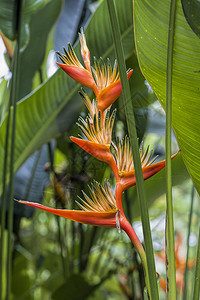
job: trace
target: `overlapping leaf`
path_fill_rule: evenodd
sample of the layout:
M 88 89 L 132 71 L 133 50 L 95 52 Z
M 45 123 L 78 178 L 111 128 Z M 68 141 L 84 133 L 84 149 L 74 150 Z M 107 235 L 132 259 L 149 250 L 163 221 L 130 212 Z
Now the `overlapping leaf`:
M 175 26 L 173 57 L 173 67 L 172 106 L 173 115 L 172 123 L 182 155 L 183 159 L 197 189 L 200 193 L 200 120 L 199 116 L 200 106 L 200 40 L 195 34 L 189 26 L 185 18 L 180 0 L 177 3 Z M 168 32 L 170 9 L 170 0 L 134 0 L 134 17 L 135 39 L 137 51 L 140 67 L 145 77 L 153 89 L 165 109 L 167 49 Z

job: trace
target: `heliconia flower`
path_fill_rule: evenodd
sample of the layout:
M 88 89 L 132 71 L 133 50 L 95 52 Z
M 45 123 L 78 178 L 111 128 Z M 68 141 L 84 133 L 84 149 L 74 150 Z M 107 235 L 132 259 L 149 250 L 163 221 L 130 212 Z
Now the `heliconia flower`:
M 78 59 L 70 43 L 68 45 L 68 53 L 64 47 L 64 50 L 65 54 L 61 54 L 60 52 L 56 52 L 59 56 L 61 60 L 64 63 L 57 63 L 57 65 L 63 69 L 68 75 L 78 82 L 86 86 L 91 88 L 96 91 L 97 88 L 93 77 L 91 72 L 87 69 L 83 67 L 83 66 Z M 83 52 L 86 58 L 85 58 L 86 60 L 87 56 L 83 50 Z M 88 61 L 87 63 L 87 68 L 89 68 Z
M 83 100 L 85 105 L 87 108 L 89 112 L 90 120 L 91 118 L 91 123 L 93 123 L 94 115 L 97 114 L 98 114 L 98 108 L 97 101 L 93 100 L 93 102 L 91 102 L 91 101 L 87 94 L 84 90 L 85 89 L 81 89 L 81 93 L 80 91 L 79 93 Z
M 71 45 L 68 43 L 68 53 L 64 47 L 65 54 L 61 54 L 60 52 L 56 52 L 60 58 L 63 63 L 57 63 L 57 65 L 63 69 L 68 75 L 78 82 L 88 87 L 92 88 L 97 98 L 98 105 L 98 109 L 102 111 L 110 107 L 110 106 L 120 95 L 122 91 L 121 83 L 117 69 L 117 64 L 116 60 L 112 69 L 112 67 L 109 58 L 106 65 L 103 60 L 97 61 L 94 57 L 94 66 L 92 69 L 93 75 L 91 71 L 90 58 L 90 52 L 87 46 L 85 37 L 82 27 L 79 35 L 81 46 L 81 54 L 86 68 L 81 64 L 76 55 Z M 127 72 L 127 78 L 129 79 L 133 71 L 131 68 Z
M 118 175 L 118 172 L 114 158 L 110 151 L 112 132 L 113 127 L 116 113 L 115 109 L 111 114 L 111 110 L 107 110 L 104 112 L 100 112 L 98 109 L 97 102 L 95 101 L 92 102 L 83 89 L 80 93 L 87 108 L 88 108 L 89 114 L 85 121 L 81 116 L 79 119 L 79 123 L 77 123 L 81 130 L 84 136 L 80 138 L 72 137 L 70 139 L 91 155 L 100 160 L 108 163 L 115 172 L 116 176 Z
M 107 59 L 107 64 L 105 64 L 105 63 L 102 58 L 101 58 L 100 62 L 95 59 L 94 66 L 92 69 L 95 79 L 98 90 L 98 93 L 96 93 L 97 100 L 98 104 L 98 108 L 103 111 L 109 107 L 109 106 L 115 102 L 115 101 L 120 95 L 122 91 L 121 82 L 119 77 L 119 73 L 117 70 L 117 63 L 116 59 L 113 68 L 112 67 L 109 59 Z M 133 71 L 134 70 L 130 69 L 127 72 L 127 78 L 129 79 Z
M 86 198 L 77 204 L 82 209 L 80 210 L 54 209 L 37 203 L 19 200 L 18 202 L 24 204 L 35 207 L 54 214 L 80 223 L 88 224 L 98 226 L 117 227 L 120 231 L 119 214 L 118 209 L 116 205 L 116 202 L 114 197 L 108 180 L 105 180 L 103 187 L 97 182 L 95 180 L 90 188 L 90 198 L 83 192 L 84 198 Z
M 123 191 L 136 184 L 136 180 L 134 166 L 132 153 L 128 137 L 125 137 L 122 141 L 117 143 L 117 147 L 113 142 L 112 145 L 114 150 L 114 154 L 120 178 L 120 182 L 121 190 Z M 143 175 L 144 180 L 147 179 L 155 174 L 165 167 L 165 160 L 162 161 L 154 164 L 153 163 L 157 157 L 156 155 L 156 157 L 152 159 L 152 151 L 149 152 L 149 145 L 145 151 L 143 149 L 143 143 L 140 149 L 140 156 Z M 178 152 L 171 157 L 173 159 L 179 152 Z

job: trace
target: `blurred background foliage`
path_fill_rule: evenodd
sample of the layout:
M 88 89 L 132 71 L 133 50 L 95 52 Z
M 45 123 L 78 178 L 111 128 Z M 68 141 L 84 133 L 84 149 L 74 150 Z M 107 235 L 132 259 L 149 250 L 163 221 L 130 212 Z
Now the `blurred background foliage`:
M 77 34 L 82 26 L 86 28 L 86 36 L 91 56 L 109 58 L 114 61 L 115 56 L 107 9 L 105 1 L 71 0 L 62 1 L 55 0 L 24 1 L 22 32 L 22 42 L 20 52 L 20 69 L 16 132 L 14 197 L 18 199 L 41 202 L 45 205 L 72 209 L 76 207 L 77 195 L 81 196 L 81 190 L 87 191 L 92 178 L 102 183 L 105 178 L 110 178 L 111 184 L 114 179 L 109 167 L 90 156 L 70 141 L 70 135 L 78 136 L 79 132 L 76 122 L 79 115 L 87 115 L 78 92 L 80 85 L 67 76 L 62 70 L 57 70 L 55 51 L 60 50 L 69 42 L 74 46 L 76 54 L 80 58 L 80 47 Z M 117 230 L 94 227 L 78 224 L 28 207 L 14 205 L 14 231 L 15 237 L 13 257 L 12 288 L 12 298 L 17 300 L 42 299 L 98 299 L 143 299 L 144 275 L 139 257 L 124 233 L 118 234 Z M 154 93 L 143 76 L 139 67 L 134 46 L 132 4 L 131 0 L 115 0 L 120 23 L 127 68 L 133 68 L 134 72 L 130 80 L 130 84 L 139 141 L 144 141 L 145 147 L 149 144 L 155 155 L 159 155 L 160 160 L 164 159 L 165 123 L 164 112 Z M 13 24 L 16 16 L 16 6 L 14 1 L 1 1 L 0 8 L 1 50 L 3 47 L 3 40 L 6 47 L 3 51 L 5 70 L 0 79 L 0 165 L 3 166 L 5 122 L 7 115 L 12 61 L 16 35 Z M 179 258 L 185 261 L 189 216 L 191 206 L 192 184 L 180 154 L 172 161 L 173 171 L 174 220 L 177 236 L 181 236 Z M 164 248 L 165 198 L 165 170 L 163 170 L 145 182 L 149 205 L 154 249 L 156 254 L 156 262 L 157 270 L 161 276 L 165 277 L 165 265 L 159 254 Z M 125 210 L 129 219 L 140 238 L 143 241 L 136 189 L 131 187 L 123 196 Z M 189 259 L 194 260 L 196 251 L 197 237 L 200 209 L 198 196 L 195 192 L 189 243 Z M 119 97 L 115 104 L 118 111 L 112 138 L 122 137 L 127 134 L 127 129 L 123 105 Z M 192 266 L 187 277 L 188 295 L 192 292 L 192 275 L 194 271 Z M 178 150 L 175 135 L 173 135 L 173 153 Z M 165 298 L 164 290 L 160 289 L 161 300 Z M 182 295 L 182 288 L 179 289 L 178 297 Z M 181 277 L 183 283 L 184 272 L 183 268 Z M 1 58 L 3 73 L 3 56 Z M 0 179 L 2 183 L 2 169 Z

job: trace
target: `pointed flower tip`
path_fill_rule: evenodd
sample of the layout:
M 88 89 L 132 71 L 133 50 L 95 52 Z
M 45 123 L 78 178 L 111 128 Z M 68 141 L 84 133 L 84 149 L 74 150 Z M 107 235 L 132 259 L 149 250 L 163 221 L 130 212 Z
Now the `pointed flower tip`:
M 131 76 L 133 72 L 133 69 L 130 69 L 127 73 L 127 78 L 129 79 Z
M 90 52 L 87 46 L 86 41 L 85 35 L 82 27 L 79 34 L 79 37 L 81 45 L 81 54 L 85 64 L 87 70 L 90 71 L 91 71 L 90 60 Z
M 171 156 L 171 159 L 173 159 L 181 152 L 180 148 L 176 153 Z
M 38 208 L 56 215 L 81 223 L 99 226 L 115 227 L 116 225 L 115 217 L 117 209 L 115 200 L 113 195 L 112 195 L 108 185 L 107 184 L 102 187 L 98 184 L 93 183 L 95 184 L 91 189 L 91 194 L 92 200 L 87 196 L 85 196 L 85 200 L 81 201 L 84 203 L 79 205 L 84 210 L 74 210 L 60 209 L 56 209 L 42 205 L 38 203 L 31 202 L 19 200 L 19 203 Z
M 60 60 L 63 62 L 61 63 L 57 63 L 57 65 L 61 68 L 71 77 L 78 82 L 88 87 L 93 88 L 95 87 L 95 84 L 94 79 L 90 70 L 90 67 L 85 69 L 78 59 L 71 45 L 72 44 L 68 44 L 68 53 L 67 51 L 64 47 L 64 49 L 65 54 L 58 53 Z

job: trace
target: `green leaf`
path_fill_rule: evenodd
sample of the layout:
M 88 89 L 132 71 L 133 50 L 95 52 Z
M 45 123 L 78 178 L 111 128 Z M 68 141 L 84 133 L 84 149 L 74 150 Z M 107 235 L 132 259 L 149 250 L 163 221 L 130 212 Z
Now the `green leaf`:
M 200 192 L 200 117 L 199 119 L 200 103 L 199 99 L 200 91 L 200 41 L 189 26 L 184 16 L 180 0 L 178 0 L 177 4 L 175 28 L 173 62 L 172 105 L 172 124 L 181 152 L 185 164 L 190 174 L 198 192 Z M 141 70 L 164 108 L 166 103 L 166 74 L 168 29 L 170 4 L 169 0 L 158 1 L 152 0 L 134 0 L 134 22 L 136 49 Z
M 35 91 L 21 101 L 17 106 L 16 137 L 14 171 L 16 171 L 29 156 L 42 145 L 70 128 L 72 123 L 77 119 L 82 105 L 82 99 L 77 95 L 80 85 L 72 79 L 61 70 L 58 70 L 55 74 Z M 105 58 L 109 56 L 113 59 L 114 52 L 112 36 L 105 0 L 100 5 L 91 19 L 90 23 L 86 31 L 86 36 L 91 53 L 96 55 L 97 59 L 100 55 Z M 123 1 L 117 0 L 116 4 L 120 21 L 122 34 L 124 43 L 124 50 L 127 57 L 133 51 L 132 20 L 132 14 L 127 14 L 127 10 L 131 11 L 132 6 L 130 0 Z M 0 131 L 0 165 L 3 165 L 5 139 L 6 119 L 1 126 Z M 76 53 L 80 53 L 80 45 L 78 44 L 75 49 Z M 2 172 L 0 175 L 0 185 L 2 181 Z M 0 189 L 1 192 L 1 184 Z
M 27 258 L 22 254 L 16 251 L 15 256 L 13 268 L 13 272 L 12 277 L 13 275 L 12 286 L 12 292 L 14 296 L 15 300 L 21 297 L 24 299 L 29 300 L 33 299 L 33 296 L 29 292 L 31 289 L 31 281 L 30 277 L 28 273 L 29 263 L 29 259 Z
M 17 8 L 17 1 L 15 0 L 2 0 L 0 3 L 0 28 L 4 35 L 10 39 L 11 40 L 12 40 L 16 39 L 16 28 Z M 23 17 L 22 21 L 23 25 L 23 35 L 22 40 L 24 41 L 28 39 L 28 30 L 27 25 L 29 21 L 30 16 L 34 13 L 36 13 L 42 8 L 46 5 L 47 5 L 50 0 L 24 0 L 23 7 Z
M 184 13 L 187 21 L 190 26 L 197 36 L 200 38 L 200 2 L 197 0 L 181 0 Z
M 76 274 L 72 274 L 68 279 L 68 280 L 55 291 L 52 296 L 52 299 L 68 299 L 72 300 L 87 299 L 88 296 L 93 292 L 94 288 L 94 287 L 87 282 L 82 275 Z
M 9 98 L 9 92 L 8 83 L 6 79 L 3 79 L 0 84 L 0 125 L 4 119 L 8 108 Z
M 22 98 L 32 91 L 32 81 L 35 74 L 39 69 L 44 59 L 48 35 L 51 28 L 58 17 L 62 7 L 62 0 L 52 0 L 46 4 L 43 8 L 39 10 L 37 14 L 33 14 L 30 16 L 29 27 L 29 37 L 28 42 L 25 48 L 21 49 L 20 54 L 20 64 L 19 85 L 18 92 L 19 90 L 18 100 Z

